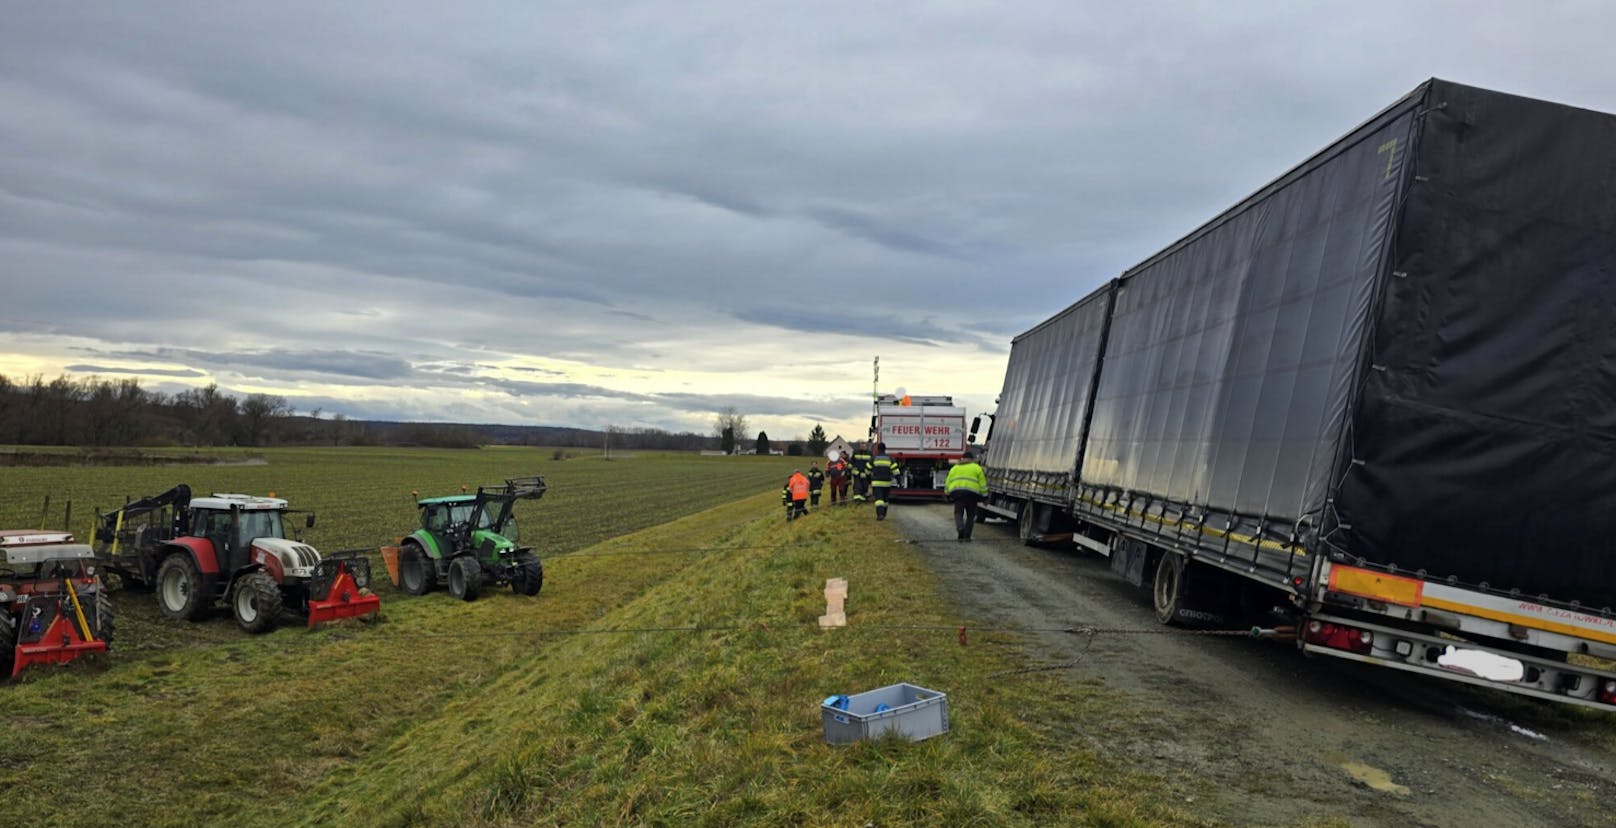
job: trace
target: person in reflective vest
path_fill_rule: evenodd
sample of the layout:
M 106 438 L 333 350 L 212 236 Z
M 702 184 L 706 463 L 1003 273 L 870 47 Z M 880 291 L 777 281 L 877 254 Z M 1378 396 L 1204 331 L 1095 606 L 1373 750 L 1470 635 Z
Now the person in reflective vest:
M 869 482 L 872 498 L 875 504 L 877 520 L 884 520 L 887 512 L 887 500 L 889 491 L 896 481 L 898 474 L 898 463 L 886 454 L 886 447 L 884 443 L 877 443 L 876 452 L 869 464 Z
M 838 505 L 846 502 L 848 498 L 850 473 L 847 462 L 837 453 L 827 465 L 826 470 L 829 482 L 831 505 Z
M 809 494 L 809 482 L 799 469 L 795 469 L 787 481 L 782 491 L 782 502 L 786 508 L 788 522 L 800 515 L 806 514 Z
M 818 507 L 825 476 L 815 461 L 806 475 L 809 485 L 810 507 Z
M 870 452 L 866 444 L 861 444 L 856 448 L 852 457 L 850 469 L 852 476 L 853 499 L 855 503 L 864 503 L 868 499 L 869 489 L 869 465 L 872 459 Z
M 945 495 L 954 503 L 954 514 L 958 540 L 969 541 L 977 518 L 978 503 L 989 493 L 983 469 L 974 459 L 974 451 L 968 449 L 964 454 L 963 459 L 950 470 L 945 483 Z

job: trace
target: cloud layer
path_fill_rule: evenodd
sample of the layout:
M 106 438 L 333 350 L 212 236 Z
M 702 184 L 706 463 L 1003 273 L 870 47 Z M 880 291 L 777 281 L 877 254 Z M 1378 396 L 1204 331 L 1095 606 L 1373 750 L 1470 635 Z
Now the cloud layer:
M 1010 338 L 1208 218 L 1431 75 L 1616 111 L 1616 63 L 1594 61 L 1616 19 L 1602 4 L 1429 3 L 1320 7 L 1287 3 L 960 6 L 841 3 L 401 4 L 376 2 L 241 4 L 157 1 L 18 5 L 0 30 L 0 373 L 72 371 L 202 382 L 285 395 L 297 405 L 358 416 L 705 429 L 715 410 L 733 404 L 775 434 L 857 430 L 870 386 L 870 356 L 882 354 L 883 386 L 957 395 L 975 411 L 992 406 Z

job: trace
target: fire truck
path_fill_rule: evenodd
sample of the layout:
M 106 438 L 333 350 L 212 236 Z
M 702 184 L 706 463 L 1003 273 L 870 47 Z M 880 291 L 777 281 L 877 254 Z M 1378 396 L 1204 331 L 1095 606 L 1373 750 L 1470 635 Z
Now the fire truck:
M 871 425 L 872 451 L 875 443 L 885 443 L 888 455 L 899 464 L 899 475 L 890 496 L 896 498 L 943 498 L 946 478 L 952 464 L 962 458 L 967 446 L 964 407 L 954 406 L 953 397 L 887 394 L 876 397 Z

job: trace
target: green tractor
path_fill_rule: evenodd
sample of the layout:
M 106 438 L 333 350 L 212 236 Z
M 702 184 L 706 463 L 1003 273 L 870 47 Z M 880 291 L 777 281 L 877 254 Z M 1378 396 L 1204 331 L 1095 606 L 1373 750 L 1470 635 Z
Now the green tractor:
M 543 563 L 530 547 L 518 545 L 519 536 L 513 509 L 516 500 L 541 498 L 547 488 L 542 477 L 509 478 L 503 486 L 479 487 L 475 493 L 420 499 L 417 504 L 421 512 L 421 527 L 401 542 L 398 555 L 398 586 L 410 595 L 423 595 L 444 584 L 453 596 L 467 602 L 476 599 L 485 586 L 508 583 L 516 594 L 537 596 L 543 585 Z

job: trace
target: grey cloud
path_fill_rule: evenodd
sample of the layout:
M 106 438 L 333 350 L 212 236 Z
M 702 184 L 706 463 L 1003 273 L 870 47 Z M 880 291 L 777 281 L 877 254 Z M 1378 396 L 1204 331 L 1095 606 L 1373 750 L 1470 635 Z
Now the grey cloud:
M 930 256 L 955 257 L 961 254 L 949 244 L 898 228 L 862 212 L 840 207 L 816 207 L 806 211 L 807 215 L 820 223 L 858 238 L 903 252 L 918 253 Z
M 358 351 L 269 349 L 260 351 L 221 351 L 217 352 L 172 348 L 159 348 L 147 351 L 130 351 L 122 355 L 128 358 L 143 358 L 202 365 L 218 369 L 227 369 L 250 375 L 251 370 L 266 370 L 277 373 L 308 373 L 376 380 L 395 380 L 410 377 L 414 370 L 407 360 L 391 355 Z
M 132 368 L 103 366 L 88 364 L 72 364 L 63 367 L 65 371 L 78 373 L 152 376 L 186 378 L 199 378 L 205 376 L 203 372 L 187 369 Z
M 929 317 L 908 317 L 900 315 L 876 315 L 855 310 L 821 309 L 792 307 L 788 308 L 749 308 L 732 311 L 735 317 L 743 321 L 814 334 L 834 333 L 942 347 L 951 347 L 963 344 L 990 344 L 979 335 Z

